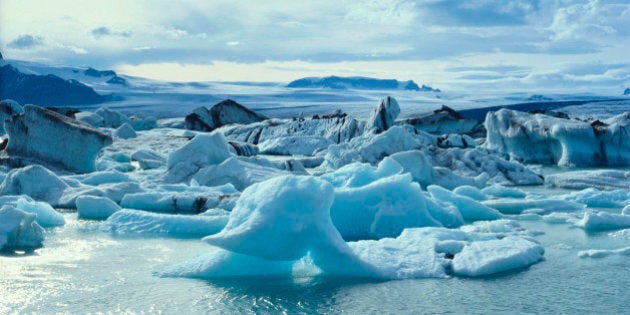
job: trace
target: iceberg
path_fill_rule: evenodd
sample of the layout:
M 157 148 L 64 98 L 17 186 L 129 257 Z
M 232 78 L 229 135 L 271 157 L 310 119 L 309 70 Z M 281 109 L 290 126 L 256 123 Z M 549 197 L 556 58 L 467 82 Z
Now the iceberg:
M 587 211 L 581 220 L 575 223 L 575 225 L 587 231 L 595 231 L 610 230 L 630 228 L 630 216 L 622 214 L 618 214 L 610 213 L 599 211 Z
M 27 195 L 36 200 L 43 201 L 54 204 L 62 197 L 64 193 L 70 186 L 51 171 L 40 165 L 31 165 L 23 168 L 11 170 L 0 185 L 0 196 L 11 195 Z
M 44 240 L 43 229 L 35 220 L 37 215 L 19 210 L 9 205 L 5 205 L 0 208 L 0 251 L 22 251 L 31 252 L 41 247 Z
M 496 112 L 488 112 L 484 124 L 488 132 L 485 147 L 490 150 L 509 156 L 514 159 L 527 163 L 546 164 L 556 164 L 560 166 L 603 166 L 630 165 L 630 133 L 627 128 L 630 123 L 630 113 L 626 113 L 601 121 L 586 122 L 553 117 L 545 114 L 532 114 L 506 109 L 502 109 Z
M 232 156 L 228 142 L 221 132 L 214 132 L 209 134 L 198 134 L 193 139 L 177 150 L 169 154 L 167 161 L 168 172 L 165 177 L 165 182 L 173 183 L 187 181 L 196 173 L 205 166 L 219 164 Z
M 52 227 L 61 226 L 65 224 L 65 220 L 64 216 L 53 208 L 48 203 L 35 201 L 24 198 L 18 198 L 14 206 L 19 210 L 29 213 L 32 213 L 36 215 L 35 221 L 42 227 Z
M 124 208 L 134 209 L 160 213 L 181 214 L 198 214 L 203 212 L 209 208 L 215 208 L 232 209 L 235 198 L 238 198 L 238 192 L 231 184 L 221 186 L 211 187 L 197 186 L 199 187 L 192 187 L 184 185 L 167 185 L 158 187 L 154 190 L 148 192 L 126 193 L 119 204 Z
M 227 184 L 233 185 L 236 189 L 241 191 L 255 183 L 264 181 L 270 178 L 288 174 L 288 173 L 273 167 L 256 164 L 235 157 L 231 157 L 219 164 L 205 167 L 199 170 L 192 178 L 196 182 L 201 185 L 208 186 L 215 186 Z
M 471 198 L 456 194 L 442 187 L 435 185 L 431 185 L 426 188 L 433 198 L 445 203 L 450 203 L 457 207 L 463 218 L 468 221 L 485 220 L 495 220 L 500 218 L 503 216 L 498 211 L 487 206 Z
M 618 170 L 581 170 L 579 171 L 569 171 L 560 173 L 552 174 L 545 176 L 545 185 L 552 187 L 583 190 L 581 189 L 595 188 L 601 190 L 626 189 L 630 189 L 630 171 Z
M 5 127 L 9 140 L 8 144 L 0 160 L 7 160 L 10 165 L 18 165 L 41 164 L 58 169 L 76 173 L 88 173 L 96 170 L 96 158 L 102 148 L 112 143 L 111 137 L 97 130 L 80 123 L 75 120 L 46 109 L 31 105 L 25 105 L 23 114 L 15 115 L 5 122 Z
M 105 220 L 114 213 L 122 209 L 120 206 L 111 200 L 105 197 L 90 196 L 86 195 L 84 196 L 80 196 L 75 200 L 79 219 L 98 220 Z

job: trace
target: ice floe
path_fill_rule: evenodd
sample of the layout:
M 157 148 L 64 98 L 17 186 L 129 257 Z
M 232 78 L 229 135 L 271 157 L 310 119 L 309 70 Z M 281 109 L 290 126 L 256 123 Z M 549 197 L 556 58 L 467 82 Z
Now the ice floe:
M 42 247 L 44 239 L 44 232 L 42 228 L 35 220 L 36 214 L 24 212 L 10 205 L 5 205 L 0 208 L 0 251 L 25 251 L 29 252 Z

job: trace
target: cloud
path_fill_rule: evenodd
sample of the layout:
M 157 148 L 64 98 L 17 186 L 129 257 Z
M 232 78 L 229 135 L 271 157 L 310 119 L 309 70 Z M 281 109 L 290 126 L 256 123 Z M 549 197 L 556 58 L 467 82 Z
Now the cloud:
M 103 26 L 99 27 L 98 27 L 91 30 L 90 33 L 94 38 L 99 39 L 106 37 L 122 37 L 127 38 L 131 36 L 131 32 L 127 31 L 114 31 L 107 27 Z
M 617 4 L 608 2 L 603 4 L 598 0 L 589 0 L 588 2 L 569 5 L 558 9 L 553 17 L 553 20 L 548 29 L 552 32 L 551 39 L 555 41 L 573 40 L 580 39 L 595 39 L 615 35 L 620 32 L 628 34 L 628 19 L 630 19 L 630 4 Z
M 12 41 L 7 44 L 8 47 L 20 50 L 24 50 L 29 49 L 40 46 L 44 45 L 43 38 L 42 38 L 38 36 L 34 36 L 26 34 L 27 35 L 22 35 L 16 38 Z

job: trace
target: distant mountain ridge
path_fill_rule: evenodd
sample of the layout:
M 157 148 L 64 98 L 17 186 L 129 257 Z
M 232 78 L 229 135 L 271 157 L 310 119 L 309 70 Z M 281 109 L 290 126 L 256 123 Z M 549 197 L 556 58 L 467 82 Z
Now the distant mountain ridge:
M 22 104 L 33 104 L 44 106 L 79 105 L 96 104 L 104 102 L 110 98 L 97 93 L 90 87 L 75 80 L 66 80 L 54 75 L 42 75 L 26 74 L 21 72 L 16 68 L 8 64 L 0 67 L 0 100 L 5 99 L 12 99 Z
M 319 88 L 342 89 L 376 90 L 407 90 L 431 92 L 442 92 L 439 90 L 426 85 L 418 86 L 413 80 L 403 81 L 399 81 L 395 79 L 381 79 L 365 77 L 347 77 L 329 76 L 327 77 L 308 77 L 295 80 L 289 83 L 286 87 L 293 88 Z

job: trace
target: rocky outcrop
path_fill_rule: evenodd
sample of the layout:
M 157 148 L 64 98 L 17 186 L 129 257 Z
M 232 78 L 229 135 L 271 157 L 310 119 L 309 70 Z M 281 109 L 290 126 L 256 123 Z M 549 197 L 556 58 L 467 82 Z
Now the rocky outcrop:
M 369 118 L 366 124 L 366 131 L 374 130 L 376 133 L 380 133 L 388 129 L 394 125 L 396 119 L 400 113 L 400 108 L 397 101 L 392 97 L 388 96 L 382 100 L 380 104 L 374 111 Z
M 425 115 L 417 117 L 409 118 L 399 121 L 402 123 L 410 124 L 419 130 L 429 133 L 438 135 L 455 133 L 460 134 L 467 134 L 476 137 L 485 135 L 485 130 L 478 120 L 465 118 L 456 111 L 443 104 L 441 108 Z
M 98 154 L 104 146 L 110 145 L 112 141 L 111 137 L 99 131 L 60 114 L 34 105 L 25 105 L 23 114 L 15 115 L 5 122 L 5 128 L 9 139 L 7 147 L 2 153 L 3 162 L 13 166 L 40 164 L 53 168 L 78 173 L 92 172 L 96 170 L 95 163 Z
M 229 99 L 228 99 L 214 105 L 209 109 L 202 107 L 197 108 L 190 114 L 185 117 L 185 128 L 191 130 L 204 131 L 208 132 L 223 126 L 233 124 L 248 124 L 262 121 L 267 119 L 267 117 L 257 113 L 234 101 Z

